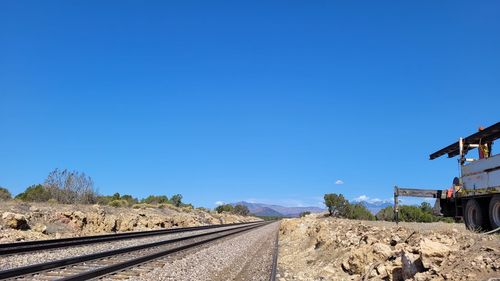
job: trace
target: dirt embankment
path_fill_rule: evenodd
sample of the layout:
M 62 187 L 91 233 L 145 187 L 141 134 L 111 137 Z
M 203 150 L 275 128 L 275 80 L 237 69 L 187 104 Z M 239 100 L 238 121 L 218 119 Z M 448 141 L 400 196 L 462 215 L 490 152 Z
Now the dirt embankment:
M 283 220 L 280 229 L 279 280 L 439 280 L 487 280 L 495 277 L 500 279 L 500 235 L 477 234 L 464 229 L 463 225 L 439 223 L 424 224 L 416 223 L 403 223 L 398 226 L 392 223 L 359 221 L 332 218 L 321 215 L 309 215 L 304 218 Z
M 72 205 L 37 203 L 24 203 L 13 201 L 9 201 L 0 203 L 0 243 L 5 243 L 15 241 L 45 239 L 117 232 L 146 230 L 176 227 L 186 227 L 213 224 L 234 223 L 261 220 L 250 216 L 246 217 L 229 214 L 219 214 L 191 208 L 178 208 L 167 204 L 161 208 L 119 208 L 96 205 Z

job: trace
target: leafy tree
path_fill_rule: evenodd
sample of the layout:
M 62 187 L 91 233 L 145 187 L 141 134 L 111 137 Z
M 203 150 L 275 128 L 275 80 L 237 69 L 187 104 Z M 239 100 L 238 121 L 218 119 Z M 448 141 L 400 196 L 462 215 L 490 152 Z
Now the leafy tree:
M 379 220 L 388 221 L 392 221 L 394 217 L 394 210 L 392 206 L 388 206 L 380 210 L 376 215 L 376 219 Z
M 160 204 L 169 203 L 168 197 L 164 195 L 158 195 L 160 196 L 153 195 L 151 195 L 141 200 L 141 203 L 154 204 Z
M 171 197 L 171 202 L 172 202 L 174 206 L 179 207 L 182 205 L 182 195 L 178 194 L 176 194 Z
M 349 204 L 347 209 L 347 213 L 346 217 L 350 219 L 363 220 L 374 220 L 375 218 L 371 212 L 366 208 L 366 206 L 361 203 L 356 203 L 358 204 Z
M 10 192 L 6 188 L 0 187 L 0 201 L 4 200 L 8 200 L 12 198 L 12 196 Z
M 15 198 L 23 201 L 38 202 L 46 202 L 50 199 L 52 199 L 51 195 L 47 188 L 40 184 L 35 184 L 37 185 L 32 185 L 27 188 L 23 193 L 18 194 Z
M 432 214 L 432 208 L 430 203 L 426 202 L 422 202 L 420 206 L 420 209 L 423 211 L 421 212 Z
M 331 216 L 337 216 L 346 217 L 348 213 L 349 209 L 349 203 L 344 197 L 342 194 L 336 195 L 338 194 L 333 193 L 331 194 L 325 194 L 324 197 L 324 202 Z
M 232 205 L 228 204 L 224 204 L 217 206 L 215 209 L 215 210 L 217 213 L 228 212 L 232 212 L 234 207 Z
M 235 206 L 234 207 L 232 213 L 240 215 L 245 216 L 249 215 L 250 212 L 247 206 L 241 205 L 239 204 Z

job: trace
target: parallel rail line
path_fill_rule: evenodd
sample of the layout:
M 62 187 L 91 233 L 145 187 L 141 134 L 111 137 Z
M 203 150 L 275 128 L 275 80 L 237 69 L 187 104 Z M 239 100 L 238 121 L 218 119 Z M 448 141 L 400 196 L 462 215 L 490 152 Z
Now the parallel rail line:
M 240 223 L 202 226 L 166 229 L 146 231 L 140 231 L 119 233 L 99 235 L 56 239 L 42 240 L 10 243 L 0 244 L 0 256 L 4 255 L 15 254 L 52 249 L 98 243 L 114 241 L 137 238 L 147 237 L 177 233 L 211 229 L 241 225 L 249 225 L 257 223 L 255 222 L 250 222 L 246 223 Z
M 161 258 L 177 252 L 198 246 L 268 224 L 267 222 L 258 222 L 254 223 L 245 223 L 232 228 L 214 231 L 177 238 L 150 243 L 80 256 L 72 257 L 54 261 L 31 265 L 0 271 L 0 279 L 12 279 L 25 278 L 29 279 L 33 278 L 40 279 L 48 278 L 52 280 L 85 280 L 105 276 Z M 168 246 L 174 243 L 184 242 L 189 242 L 172 248 Z

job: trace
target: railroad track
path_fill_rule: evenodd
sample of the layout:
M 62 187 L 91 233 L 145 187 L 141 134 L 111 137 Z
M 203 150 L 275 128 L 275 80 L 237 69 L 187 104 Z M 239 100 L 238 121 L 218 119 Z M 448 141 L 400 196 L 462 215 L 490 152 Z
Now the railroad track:
M 111 234 L 65 238 L 59 239 L 39 240 L 35 241 L 19 242 L 0 244 L 0 256 L 45 250 L 90 244 L 95 243 L 109 242 L 129 239 L 149 237 L 169 234 L 211 229 L 241 225 L 249 225 L 257 222 L 251 222 L 249 223 L 240 223 L 230 224 L 212 225 L 192 227 L 177 228 L 146 231 L 128 232 Z
M 0 271 L 0 280 L 10 279 L 17 280 L 85 280 L 107 276 L 114 279 L 122 279 L 137 276 L 144 272 L 165 264 L 164 260 L 173 254 L 250 230 L 268 224 L 266 221 L 250 223 L 223 225 L 231 227 L 220 230 L 216 228 L 222 227 L 190 228 L 185 228 L 183 232 L 196 230 L 215 229 L 213 231 L 133 246 L 112 250 L 36 264 Z M 35 247 L 53 247 L 44 249 L 52 249 L 86 244 L 107 242 L 112 235 L 99 235 L 101 236 L 82 237 L 78 239 L 70 238 L 66 239 L 48 240 L 43 243 L 34 243 L 39 241 L 7 244 L 1 246 L 11 254 L 15 254 L 13 244 L 19 245 L 18 250 L 22 253 L 30 252 L 26 249 L 31 246 L 30 251 L 37 251 Z M 123 235 L 117 236 L 116 240 L 142 237 L 138 231 L 129 236 Z M 152 235 L 160 235 L 155 232 L 147 231 Z M 57 241 L 61 242 L 65 246 L 60 246 Z M 73 244 L 79 242 L 84 244 Z

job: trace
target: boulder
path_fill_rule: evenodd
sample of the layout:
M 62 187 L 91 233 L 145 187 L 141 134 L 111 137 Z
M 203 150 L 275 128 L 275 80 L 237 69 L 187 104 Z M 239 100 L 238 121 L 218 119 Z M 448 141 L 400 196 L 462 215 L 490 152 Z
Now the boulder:
M 414 277 L 416 273 L 425 271 L 423 266 L 419 255 L 408 252 L 403 251 L 402 254 L 401 258 L 402 262 L 402 272 L 403 278 L 404 280 L 413 278 Z
M 3 219 L 5 225 L 10 228 L 20 230 L 26 230 L 30 228 L 27 221 L 25 216 L 21 214 L 18 214 L 10 212 L 4 212 L 2 215 L 2 221 Z
M 383 257 L 386 259 L 393 255 L 391 254 L 393 253 L 391 247 L 385 244 L 380 243 L 376 243 L 372 245 L 373 249 L 373 252 L 378 255 Z
M 423 266 L 427 269 L 431 268 L 432 264 L 440 265 L 445 257 L 450 253 L 450 248 L 443 244 L 439 242 L 435 242 L 429 239 L 425 238 L 420 242 L 420 250 L 421 258 Z
M 41 223 L 37 224 L 31 229 L 34 231 L 39 232 L 43 234 L 47 234 L 47 226 L 43 224 L 39 224 Z

